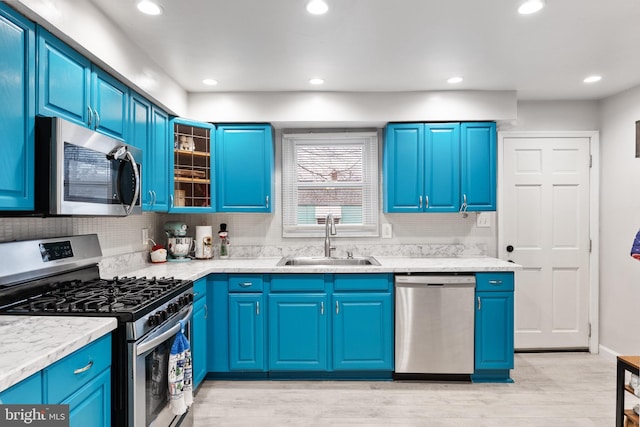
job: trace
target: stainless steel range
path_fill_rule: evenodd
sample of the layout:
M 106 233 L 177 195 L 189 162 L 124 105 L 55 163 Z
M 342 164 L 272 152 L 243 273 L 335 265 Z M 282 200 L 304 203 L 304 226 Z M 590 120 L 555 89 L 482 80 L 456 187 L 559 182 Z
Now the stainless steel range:
M 98 263 L 102 255 L 97 235 L 88 235 L 5 243 L 0 244 L 0 257 L 3 261 L 3 268 L 0 274 L 0 315 L 106 316 L 118 319 L 118 328 L 113 332 L 112 357 L 112 422 L 114 426 L 179 425 L 183 417 L 174 417 L 169 408 L 167 386 L 168 355 L 177 332 L 184 327 L 189 335 L 189 321 L 192 312 L 193 292 L 193 281 L 170 278 L 124 277 L 100 279 Z

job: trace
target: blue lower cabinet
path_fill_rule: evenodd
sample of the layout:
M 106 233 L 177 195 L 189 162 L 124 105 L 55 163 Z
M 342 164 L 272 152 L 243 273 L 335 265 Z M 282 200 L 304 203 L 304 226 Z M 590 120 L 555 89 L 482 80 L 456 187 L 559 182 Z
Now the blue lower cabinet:
M 229 367 L 231 371 L 257 371 L 261 372 L 266 370 L 265 357 L 265 307 L 263 294 L 239 293 L 229 295 Z
M 111 427 L 111 408 L 110 404 L 111 390 L 110 386 L 111 382 L 111 373 L 109 368 L 100 374 L 75 393 L 60 403 L 69 405 L 69 425 L 73 427 L 77 426 L 88 427 Z
M 393 370 L 393 320 L 392 299 L 390 293 L 342 293 L 333 295 L 333 369 L 338 370 Z
M 0 392 L 0 404 L 40 404 L 43 402 L 42 397 L 42 376 L 41 372 L 37 372 L 19 383 L 14 385 L 6 390 Z
M 329 319 L 328 312 L 328 299 L 326 294 L 270 294 L 269 299 L 269 370 L 274 371 L 288 370 L 301 371 L 326 371 L 328 367 L 328 351 L 327 338 Z
M 205 297 L 201 297 L 195 301 L 193 307 L 192 330 L 191 344 L 193 376 L 193 388 L 196 389 L 205 377 L 207 372 L 207 319 L 208 311 Z
M 513 273 L 495 273 L 493 274 L 477 274 L 475 325 L 475 372 L 471 379 L 475 382 L 512 382 L 509 371 L 514 368 L 514 320 Z

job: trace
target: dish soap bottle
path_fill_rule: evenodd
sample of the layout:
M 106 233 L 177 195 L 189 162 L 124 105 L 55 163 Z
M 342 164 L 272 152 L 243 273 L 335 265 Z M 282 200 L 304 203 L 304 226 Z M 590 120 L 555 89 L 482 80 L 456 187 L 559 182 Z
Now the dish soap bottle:
M 230 242 L 228 237 L 228 233 L 226 229 L 228 224 L 221 222 L 220 227 L 218 234 L 220 238 L 220 258 L 229 258 L 229 246 Z

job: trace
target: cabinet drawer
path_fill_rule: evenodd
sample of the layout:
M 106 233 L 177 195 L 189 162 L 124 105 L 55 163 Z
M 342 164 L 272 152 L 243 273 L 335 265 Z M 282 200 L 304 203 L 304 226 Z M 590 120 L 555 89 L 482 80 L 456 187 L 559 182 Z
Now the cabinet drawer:
M 271 282 L 271 291 L 274 292 L 321 291 L 325 291 L 325 278 L 323 274 L 283 274 L 281 275 L 273 275 Z
M 514 276 L 513 272 L 489 272 L 487 273 L 476 273 L 476 291 L 514 291 Z
M 194 282 L 194 301 L 196 301 L 206 295 L 206 288 L 207 282 L 206 278 L 201 278 Z
M 334 290 L 339 291 L 390 291 L 392 282 L 387 274 L 336 274 L 334 277 Z
M 263 276 L 259 274 L 247 274 L 245 275 L 230 275 L 228 281 L 228 288 L 229 292 L 263 292 Z
M 72 393 L 87 383 L 111 365 L 111 337 L 110 334 L 72 353 L 44 370 L 44 384 L 43 382 L 44 401 L 55 404 L 59 403 Z

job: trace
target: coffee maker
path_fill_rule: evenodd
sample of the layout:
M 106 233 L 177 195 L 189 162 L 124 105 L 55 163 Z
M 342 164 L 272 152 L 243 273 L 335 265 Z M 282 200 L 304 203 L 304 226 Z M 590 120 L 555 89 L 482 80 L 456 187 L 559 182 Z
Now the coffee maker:
M 188 227 L 185 223 L 177 221 L 171 221 L 164 224 L 164 231 L 167 237 L 167 244 L 166 246 L 168 254 L 167 260 L 174 262 L 183 262 L 190 261 L 189 253 L 193 250 L 193 238 L 186 235 Z

